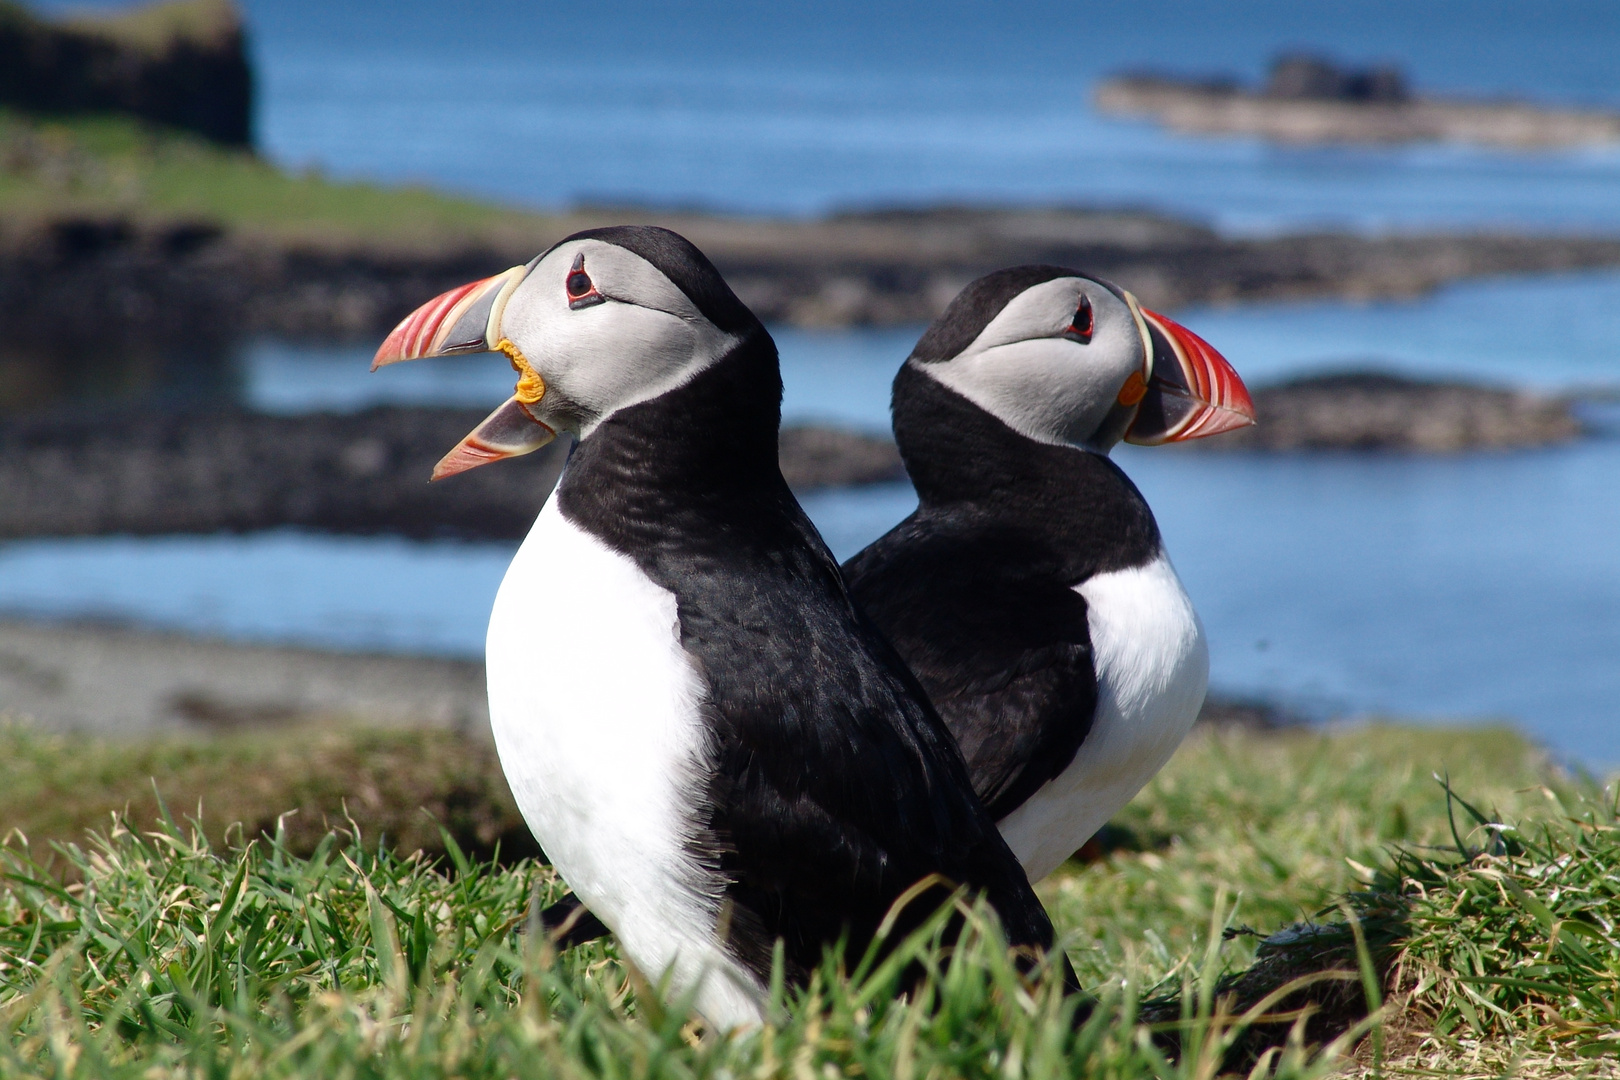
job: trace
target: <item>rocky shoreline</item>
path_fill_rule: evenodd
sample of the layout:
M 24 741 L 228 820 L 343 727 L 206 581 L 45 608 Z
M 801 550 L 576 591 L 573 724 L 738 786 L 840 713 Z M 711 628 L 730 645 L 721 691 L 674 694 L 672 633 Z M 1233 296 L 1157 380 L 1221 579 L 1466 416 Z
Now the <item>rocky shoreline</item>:
M 575 229 L 619 221 L 659 222 L 687 235 L 711 256 L 744 301 L 768 321 L 804 326 L 886 325 L 927 322 L 971 279 L 998 267 L 1032 261 L 1079 267 L 1110 277 L 1132 290 L 1150 307 L 1314 297 L 1376 298 L 1414 296 L 1460 278 L 1620 265 L 1620 237 L 1437 234 L 1376 237 L 1328 234 L 1233 240 L 1194 223 L 1147 213 L 947 209 L 842 215 L 820 220 L 759 220 L 629 209 L 585 211 L 546 220 L 499 243 L 461 242 L 427 250 L 275 238 L 225 230 L 212 223 L 110 217 L 0 224 L 0 316 L 8 330 L 0 361 L 29 369 L 21 377 L 61 383 L 94 377 L 113 363 L 156 364 L 217 358 L 242 337 L 264 334 L 306 339 L 365 339 L 379 336 L 416 305 L 446 288 L 519 262 Z
M 293 647 L 242 643 L 113 625 L 0 618 L 0 722 L 21 721 L 48 731 L 120 738 L 160 735 L 204 736 L 281 729 L 303 725 L 351 725 L 375 728 L 425 727 L 451 730 L 475 740 L 490 740 L 483 664 L 479 661 L 429 656 L 348 653 Z M 1302 722 L 1279 707 L 1263 702 L 1217 698 L 1207 701 L 1200 720 L 1225 728 L 1273 730 Z
M 355 413 L 272 416 L 237 410 L 180 413 L 136 410 L 76 411 L 0 424 L 0 540 L 42 536 L 200 534 L 292 527 L 339 533 L 514 540 L 524 536 L 560 471 L 567 450 L 559 444 L 522 459 L 429 485 L 426 480 L 435 462 L 484 416 L 480 409 L 386 406 Z M 1541 445 L 1574 439 L 1584 430 L 1569 401 L 1486 386 L 1411 380 L 1372 371 L 1325 375 L 1255 390 L 1258 426 L 1186 445 L 1189 452 L 1355 450 L 1440 453 Z M 783 474 L 797 491 L 906 480 L 898 452 L 888 436 L 822 427 L 787 427 L 780 441 Z
M 1451 453 L 1539 446 L 1566 442 L 1581 436 L 1585 430 L 1569 399 L 1497 387 L 1407 378 L 1383 372 L 1362 370 L 1314 376 L 1258 388 L 1252 394 L 1260 421 L 1256 426 L 1184 445 L 1206 451 L 1238 451 L 1373 450 L 1415 453 Z
M 1104 80 L 1095 89 L 1092 102 L 1101 114 L 1154 120 L 1175 131 L 1191 134 L 1252 136 L 1292 144 L 1448 141 L 1524 150 L 1613 144 L 1620 141 L 1620 113 L 1547 107 L 1524 101 L 1394 97 L 1389 99 L 1308 94 L 1281 94 L 1270 88 L 1251 90 L 1228 80 L 1196 80 L 1153 75 L 1127 75 Z
M 349 414 L 270 416 L 237 410 L 184 413 L 110 411 L 86 415 L 70 413 L 0 425 L 0 538 L 122 534 L 147 535 L 253 531 L 284 527 L 359 534 L 387 533 L 419 538 L 519 539 L 525 534 L 559 474 L 567 449 L 560 443 L 525 458 L 428 485 L 433 464 L 483 418 L 484 410 L 393 406 Z M 789 427 L 782 434 L 783 474 L 797 490 L 905 479 L 898 454 L 889 438 L 833 429 Z

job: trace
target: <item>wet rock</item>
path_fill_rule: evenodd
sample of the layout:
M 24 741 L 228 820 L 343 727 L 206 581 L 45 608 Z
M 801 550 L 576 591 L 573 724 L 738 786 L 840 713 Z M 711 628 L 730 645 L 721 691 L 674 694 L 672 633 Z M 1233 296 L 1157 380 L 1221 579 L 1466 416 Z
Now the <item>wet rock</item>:
M 1308 722 L 1305 718 L 1276 702 L 1264 699 L 1244 697 L 1228 697 L 1213 693 L 1206 696 L 1197 719 L 1197 723 L 1224 729 L 1239 729 L 1251 731 L 1274 731 L 1299 727 Z
M 253 79 L 239 13 L 229 0 L 171 0 L 137 6 L 134 10 L 55 21 L 38 18 L 19 5 L 0 3 L 0 103 L 25 110 L 58 113 L 122 112 L 153 122 L 186 129 L 223 144 L 245 146 L 251 142 Z
M 1393 66 L 1381 65 L 1363 69 L 1343 66 L 1326 57 L 1308 53 L 1288 53 L 1280 56 L 1273 62 L 1266 83 L 1260 92 L 1266 97 L 1293 100 L 1302 100 L 1394 103 L 1407 101 L 1410 95 L 1404 74 Z
M 235 410 L 180 414 L 134 409 L 74 412 L 0 425 L 0 538 L 112 534 L 186 534 L 296 527 L 339 533 L 388 533 L 416 537 L 516 539 L 525 535 L 559 474 L 567 449 L 559 443 L 526 457 L 428 484 L 433 464 L 483 418 L 484 410 L 393 407 L 348 414 L 269 416 Z M 788 428 L 782 435 L 783 474 L 799 489 L 905 479 L 896 450 L 887 438 L 822 428 Z
M 888 325 L 928 322 L 968 281 L 997 268 L 1036 261 L 1071 266 L 1112 278 L 1161 311 L 1186 304 L 1332 296 L 1362 299 L 1419 295 L 1450 281 L 1477 276 L 1620 265 L 1620 238 L 1568 236 L 1456 235 L 1375 237 L 1327 234 L 1229 240 L 1198 224 L 1146 213 L 946 208 L 842 215 L 817 221 L 751 220 L 629 209 L 534 219 L 534 229 L 502 245 L 468 240 L 437 243 L 421 250 L 236 234 L 205 221 L 151 222 L 134 218 L 72 218 L 26 226 L 0 218 L 0 362 L 29 370 L 32 383 L 64 382 L 66 374 L 123 359 L 140 368 L 191 355 L 223 367 L 236 341 L 264 334 L 293 339 L 378 340 L 404 315 L 437 293 L 519 262 L 575 229 L 619 222 L 662 223 L 688 236 L 711 257 L 744 302 L 767 322 L 811 326 Z
M 825 427 L 797 426 L 784 428 L 781 433 L 780 458 L 784 477 L 795 490 L 907 481 L 907 474 L 892 438 Z
M 384 727 L 440 727 L 488 740 L 489 732 L 483 665 L 477 661 L 430 657 L 374 655 L 228 642 L 106 624 L 0 619 L 0 699 L 7 714 L 29 718 L 43 729 L 125 737 L 170 732 L 217 733 L 261 730 L 294 724 L 344 722 Z
M 1184 445 L 1210 451 L 1382 450 L 1427 453 L 1452 453 L 1470 450 L 1535 446 L 1572 440 L 1582 434 L 1582 426 L 1567 399 L 1544 396 L 1525 391 L 1459 382 L 1417 380 L 1377 371 L 1354 371 L 1309 377 L 1255 390 L 1253 396 L 1259 421 L 1253 427 Z
M 1094 92 L 1094 105 L 1105 114 L 1152 119 L 1185 133 L 1254 136 L 1283 143 L 1385 143 L 1423 141 L 1452 141 L 1521 149 L 1610 144 L 1620 141 L 1620 112 L 1546 107 L 1523 101 L 1411 97 L 1399 72 L 1390 68 L 1348 69 L 1316 56 L 1294 55 L 1279 59 L 1266 86 L 1252 90 L 1229 78 L 1186 78 L 1148 73 L 1123 75 L 1103 80 Z

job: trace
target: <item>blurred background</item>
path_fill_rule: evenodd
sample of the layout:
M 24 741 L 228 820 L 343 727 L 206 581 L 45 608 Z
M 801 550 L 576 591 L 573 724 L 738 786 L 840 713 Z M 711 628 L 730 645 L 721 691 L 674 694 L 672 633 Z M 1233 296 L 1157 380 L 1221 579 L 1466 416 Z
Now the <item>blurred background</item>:
M 1056 261 L 1110 275 L 1215 344 L 1257 392 L 1262 428 L 1185 449 L 1120 448 L 1115 457 L 1146 494 L 1211 637 L 1213 693 L 1260 718 L 1510 721 L 1580 765 L 1620 763 L 1620 7 L 1606 1 L 1157 0 L 1127 3 L 523 3 L 193 2 L 87 16 L 54 1 L 0 12 L 0 312 L 10 329 L 0 347 L 0 705 L 66 728 L 161 730 L 277 721 L 319 711 L 409 710 L 432 697 L 437 720 L 477 724 L 476 663 L 495 586 L 557 468 L 554 456 L 425 488 L 431 461 L 509 392 L 511 372 L 486 356 L 366 373 L 372 350 L 394 320 L 441 289 L 506 268 L 581 225 L 629 220 L 669 223 L 702 245 L 777 336 L 786 381 L 784 466 L 840 559 L 884 533 L 915 504 L 886 440 L 888 383 L 925 323 L 974 275 L 1018 261 Z M 442 680 L 411 691 L 400 664 Z M 308 649 L 361 654 L 362 668 Z

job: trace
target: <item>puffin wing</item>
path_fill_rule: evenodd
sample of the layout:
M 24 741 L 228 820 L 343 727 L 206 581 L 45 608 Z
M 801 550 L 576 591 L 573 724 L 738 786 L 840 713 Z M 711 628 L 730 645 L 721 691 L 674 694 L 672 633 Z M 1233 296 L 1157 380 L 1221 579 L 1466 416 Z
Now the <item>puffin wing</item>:
M 853 597 L 910 666 L 957 741 L 976 790 L 994 820 L 1001 820 L 1070 765 L 1093 724 L 1098 693 L 1085 599 L 1062 583 L 1049 552 L 1017 533 L 920 510 L 843 566 Z
M 771 676 L 757 682 L 742 671 L 706 669 L 717 766 L 710 795 L 712 852 L 727 880 L 733 913 L 730 937 L 745 963 L 768 966 L 770 942 L 781 936 L 791 963 L 802 971 L 819 962 L 823 944 L 847 936 L 852 955 L 859 956 L 898 895 L 933 873 L 985 893 L 1001 915 L 1008 938 L 1015 944 L 1051 946 L 1052 926 L 1012 853 L 975 796 L 955 742 L 897 656 L 856 611 L 842 585 L 836 565 L 807 522 L 806 561 L 787 572 L 812 588 L 756 589 L 731 610 L 732 625 L 757 625 L 761 632 L 753 675 L 763 661 Z M 924 899 L 898 925 L 900 932 L 932 910 Z

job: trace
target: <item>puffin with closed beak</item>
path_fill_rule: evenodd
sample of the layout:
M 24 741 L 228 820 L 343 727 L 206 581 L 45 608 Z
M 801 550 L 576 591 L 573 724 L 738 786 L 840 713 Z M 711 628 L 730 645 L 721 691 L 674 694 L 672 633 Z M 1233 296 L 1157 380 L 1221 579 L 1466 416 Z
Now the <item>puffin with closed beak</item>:
M 782 479 L 777 454 L 781 383 L 773 340 L 694 245 L 664 228 L 627 226 L 577 232 L 525 265 L 445 293 L 408 316 L 384 341 L 373 367 L 423 357 L 499 350 L 518 372 L 516 391 L 438 464 L 434 479 L 535 450 L 563 433 L 577 440 L 557 485 L 507 570 L 491 614 L 486 653 L 491 722 L 502 768 L 527 823 L 573 893 L 615 934 L 627 959 L 722 1029 L 761 1020 L 776 942 L 782 942 L 789 979 L 803 979 L 841 938 L 858 957 L 895 901 L 930 874 L 983 893 L 998 912 L 1011 944 L 1049 950 L 1053 929 L 1018 862 L 978 800 L 954 742 L 910 672 L 852 604 L 836 563 Z M 928 904 L 906 908 L 899 931 L 926 915 Z
M 1043 878 L 1076 851 L 1164 765 L 1194 723 L 1207 690 L 1208 654 L 1202 626 L 1170 560 L 1147 502 L 1107 453 L 1118 441 L 1156 445 L 1218 434 L 1255 422 L 1251 397 L 1230 364 L 1196 334 L 1142 306 L 1122 287 L 1077 271 L 1040 264 L 999 270 L 969 284 L 924 333 L 894 380 L 893 433 L 920 502 L 916 512 L 843 565 L 851 593 L 918 677 L 958 742 L 978 793 L 1032 881 Z

